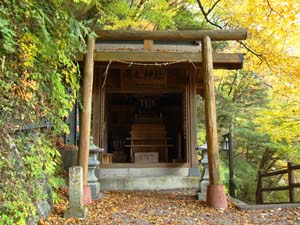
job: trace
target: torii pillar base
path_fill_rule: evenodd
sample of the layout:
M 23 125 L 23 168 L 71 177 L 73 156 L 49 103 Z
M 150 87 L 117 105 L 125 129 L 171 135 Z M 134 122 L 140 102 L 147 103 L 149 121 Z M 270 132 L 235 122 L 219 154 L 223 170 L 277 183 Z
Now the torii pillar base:
M 84 205 L 88 205 L 92 203 L 91 192 L 90 186 L 88 185 L 84 185 L 83 188 L 83 203 Z
M 225 192 L 225 189 L 223 185 L 208 185 L 207 188 L 207 194 L 206 203 L 210 206 L 214 208 L 222 209 L 226 209 L 228 206 L 227 200 Z

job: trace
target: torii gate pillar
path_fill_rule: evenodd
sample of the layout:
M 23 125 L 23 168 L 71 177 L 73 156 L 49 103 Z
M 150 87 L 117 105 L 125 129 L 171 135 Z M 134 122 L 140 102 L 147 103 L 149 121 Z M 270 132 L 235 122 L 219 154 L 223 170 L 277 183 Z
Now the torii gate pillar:
M 85 57 L 84 66 L 83 82 L 82 91 L 82 101 L 83 107 L 80 116 L 80 130 L 79 153 L 79 166 L 81 166 L 83 170 L 83 198 L 84 204 L 91 204 L 91 192 L 87 182 L 88 170 L 89 149 L 90 145 L 90 132 L 91 116 L 92 94 L 93 83 L 94 63 L 94 58 L 93 58 L 95 46 L 95 38 L 88 37 L 87 44 L 87 53 Z
M 220 178 L 220 162 L 219 157 L 218 138 L 217 133 L 216 112 L 215 93 L 214 89 L 213 66 L 212 49 L 211 40 L 209 36 L 205 36 L 202 41 L 203 73 L 204 77 L 205 91 L 205 105 L 206 127 L 206 133 L 208 149 L 208 158 L 210 183 L 207 187 L 207 199 L 206 197 L 207 204 L 215 208 L 227 208 L 228 206 L 224 187 L 221 183 Z

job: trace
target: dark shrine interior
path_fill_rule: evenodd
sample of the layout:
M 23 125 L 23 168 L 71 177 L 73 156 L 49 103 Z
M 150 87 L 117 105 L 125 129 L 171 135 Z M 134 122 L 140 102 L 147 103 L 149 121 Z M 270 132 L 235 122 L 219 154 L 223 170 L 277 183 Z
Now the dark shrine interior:
M 108 153 L 113 153 L 112 163 L 125 163 L 134 162 L 132 152 L 136 146 L 138 152 L 147 152 L 155 151 L 159 152 L 159 158 L 158 162 L 185 162 L 185 142 L 184 125 L 183 102 L 183 95 L 180 93 L 143 94 L 133 93 L 108 93 L 106 97 L 107 105 L 106 127 L 107 131 L 107 145 Z M 145 137 L 134 137 L 134 129 L 145 129 L 138 131 L 139 135 L 145 132 Z M 151 128 L 155 134 L 151 134 Z M 162 138 L 165 138 L 165 142 L 162 142 Z M 154 137 L 156 133 L 157 138 Z

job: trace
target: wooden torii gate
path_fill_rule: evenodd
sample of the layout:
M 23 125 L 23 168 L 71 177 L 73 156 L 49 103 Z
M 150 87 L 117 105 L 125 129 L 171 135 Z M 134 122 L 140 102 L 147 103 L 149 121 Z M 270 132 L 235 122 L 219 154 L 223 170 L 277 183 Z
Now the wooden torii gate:
M 130 41 L 135 40 L 170 41 L 202 41 L 202 72 L 204 79 L 206 128 L 206 132 L 208 149 L 208 156 L 210 183 L 207 188 L 207 203 L 214 208 L 227 208 L 227 202 L 224 187 L 221 183 L 220 178 L 220 169 L 218 141 L 216 117 L 215 94 L 213 72 L 213 58 L 211 41 L 245 40 L 247 37 L 247 29 L 238 29 L 234 30 L 208 30 L 186 31 L 131 31 L 127 30 L 121 31 L 111 31 L 99 30 L 95 32 L 100 40 L 125 40 Z M 79 157 L 79 164 L 83 169 L 84 194 L 85 202 L 90 203 L 90 193 L 87 181 L 88 169 L 89 145 L 90 135 L 91 113 L 92 95 L 94 64 L 95 38 L 89 37 L 87 43 L 87 53 L 84 59 L 84 68 L 82 92 L 83 102 L 83 109 L 80 117 L 80 134 Z

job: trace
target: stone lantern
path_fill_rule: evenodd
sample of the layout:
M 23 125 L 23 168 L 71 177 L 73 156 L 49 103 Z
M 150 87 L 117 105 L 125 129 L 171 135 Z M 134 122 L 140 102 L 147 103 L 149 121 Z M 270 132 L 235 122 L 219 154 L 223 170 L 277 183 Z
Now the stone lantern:
M 90 140 L 89 158 L 88 167 L 88 183 L 90 187 L 91 191 L 91 196 L 92 200 L 98 199 L 101 197 L 100 190 L 100 183 L 98 179 L 95 174 L 95 170 L 100 167 L 99 166 L 100 162 L 98 160 L 98 155 L 103 152 L 103 149 L 101 149 L 93 143 L 93 137 L 91 137 Z
M 206 201 L 206 194 L 207 186 L 209 183 L 209 175 L 208 162 L 207 147 L 207 143 L 202 144 L 204 145 L 198 146 L 196 150 L 200 150 L 202 156 L 201 163 L 203 166 L 203 170 L 201 179 L 199 183 L 199 187 L 198 198 L 200 200 Z

